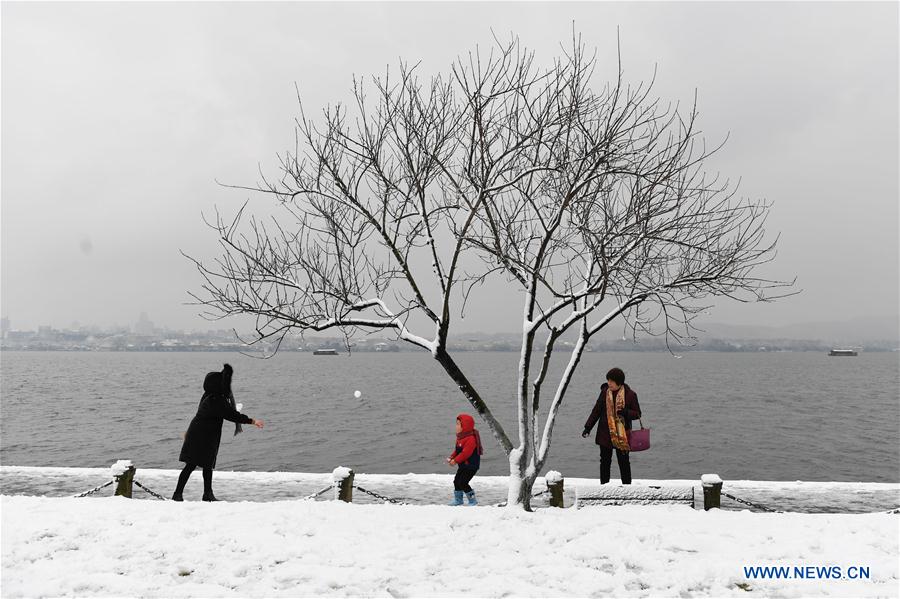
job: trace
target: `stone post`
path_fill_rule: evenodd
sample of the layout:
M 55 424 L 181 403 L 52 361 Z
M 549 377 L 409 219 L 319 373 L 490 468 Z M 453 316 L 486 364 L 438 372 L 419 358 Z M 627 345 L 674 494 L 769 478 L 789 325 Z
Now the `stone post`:
M 564 507 L 564 478 L 558 471 L 549 471 L 545 476 L 545 481 L 551 496 L 549 503 L 551 507 L 556 507 L 560 508 Z
M 136 470 L 135 466 L 128 460 L 120 460 L 111 466 L 111 471 L 116 482 L 115 496 L 122 496 L 128 498 L 132 498 L 132 489 L 134 477 Z
M 333 479 L 335 483 L 335 499 L 350 503 L 352 502 L 352 496 L 354 473 L 352 469 L 342 467 L 338 467 L 333 472 Z
M 713 508 L 720 508 L 721 498 L 721 491 L 723 484 L 722 479 L 716 474 L 704 474 L 701 478 L 704 496 L 704 510 L 709 510 Z

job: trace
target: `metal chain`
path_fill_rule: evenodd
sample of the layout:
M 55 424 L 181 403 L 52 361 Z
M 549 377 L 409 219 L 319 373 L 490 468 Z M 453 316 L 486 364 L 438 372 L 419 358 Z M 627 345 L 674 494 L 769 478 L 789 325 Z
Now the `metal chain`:
M 402 505 L 406 505 L 406 503 L 400 500 L 390 498 L 368 490 L 358 486 L 354 485 L 353 489 L 354 488 L 364 493 L 368 494 L 381 500 L 396 504 Z
M 723 495 L 733 500 L 746 505 L 765 511 L 774 513 L 778 513 L 778 511 L 746 500 L 741 499 L 727 493 L 722 492 L 722 496 Z
M 309 495 L 305 497 L 301 498 L 301 500 L 308 500 L 313 499 L 317 497 L 334 488 L 334 485 L 332 484 L 315 493 Z
M 88 496 L 93 494 L 105 487 L 113 484 L 116 481 L 110 481 L 103 484 L 89 491 L 74 496 L 74 498 L 79 498 Z
M 166 501 L 167 499 L 161 495 L 149 489 L 141 484 L 137 481 L 133 479 L 133 483 L 146 492 L 155 497 L 162 500 Z

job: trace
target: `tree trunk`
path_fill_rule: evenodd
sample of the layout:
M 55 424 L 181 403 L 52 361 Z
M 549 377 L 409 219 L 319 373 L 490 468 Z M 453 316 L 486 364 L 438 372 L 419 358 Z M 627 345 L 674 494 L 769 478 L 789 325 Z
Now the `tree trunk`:
M 536 472 L 528 470 L 524 457 L 524 452 L 519 448 L 515 448 L 509 455 L 510 472 L 507 503 L 507 508 L 517 509 L 521 509 L 528 512 L 532 511 L 530 503 L 532 494 L 533 485 L 536 478 Z
M 505 432 L 465 375 L 452 358 L 443 348 L 439 348 L 432 354 L 458 386 L 465 397 L 486 423 L 503 451 L 508 454 L 514 448 Z

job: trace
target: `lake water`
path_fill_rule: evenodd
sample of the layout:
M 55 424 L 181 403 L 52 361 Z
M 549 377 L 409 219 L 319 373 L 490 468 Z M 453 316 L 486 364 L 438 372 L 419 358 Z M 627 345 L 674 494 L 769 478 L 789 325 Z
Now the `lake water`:
M 426 353 L 363 353 L 333 357 L 284 352 L 267 361 L 228 353 L 113 353 L 3 352 L 0 356 L 0 464 L 26 466 L 104 467 L 119 459 L 132 459 L 139 468 L 177 468 L 182 434 L 196 410 L 206 372 L 219 369 L 226 360 L 235 367 L 234 393 L 248 415 L 266 420 L 264 431 L 248 428 L 235 438 L 227 422 L 217 464 L 218 470 L 326 472 L 341 464 L 361 472 L 394 474 L 450 472 L 443 460 L 453 449 L 455 414 L 473 410 L 437 363 Z M 586 353 L 557 421 L 548 466 L 571 478 L 599 476 L 599 448 L 579 435 L 607 369 L 620 365 L 639 397 L 646 426 L 652 428 L 652 449 L 631 455 L 635 478 L 693 479 L 712 471 L 727 479 L 900 482 L 900 364 L 897 353 L 863 353 L 857 358 L 837 358 L 818 353 L 687 353 L 679 360 L 664 352 Z M 457 353 L 456 359 L 511 436 L 515 438 L 515 354 L 494 352 Z M 508 462 L 482 422 L 484 449 L 481 474 L 507 475 Z

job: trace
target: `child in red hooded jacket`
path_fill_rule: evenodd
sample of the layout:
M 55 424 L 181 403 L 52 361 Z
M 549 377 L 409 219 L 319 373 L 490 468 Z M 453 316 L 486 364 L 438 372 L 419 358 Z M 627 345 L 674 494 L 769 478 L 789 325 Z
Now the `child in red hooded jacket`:
M 454 453 L 447 459 L 447 463 L 452 466 L 457 464 L 458 468 L 454 481 L 454 500 L 450 505 L 458 506 L 463 504 L 463 496 L 467 497 L 470 505 L 477 505 L 476 496 L 469 483 L 480 467 L 480 456 L 484 453 L 479 434 L 474 425 L 474 418 L 468 414 L 462 413 L 457 416 L 456 423 L 456 445 Z

